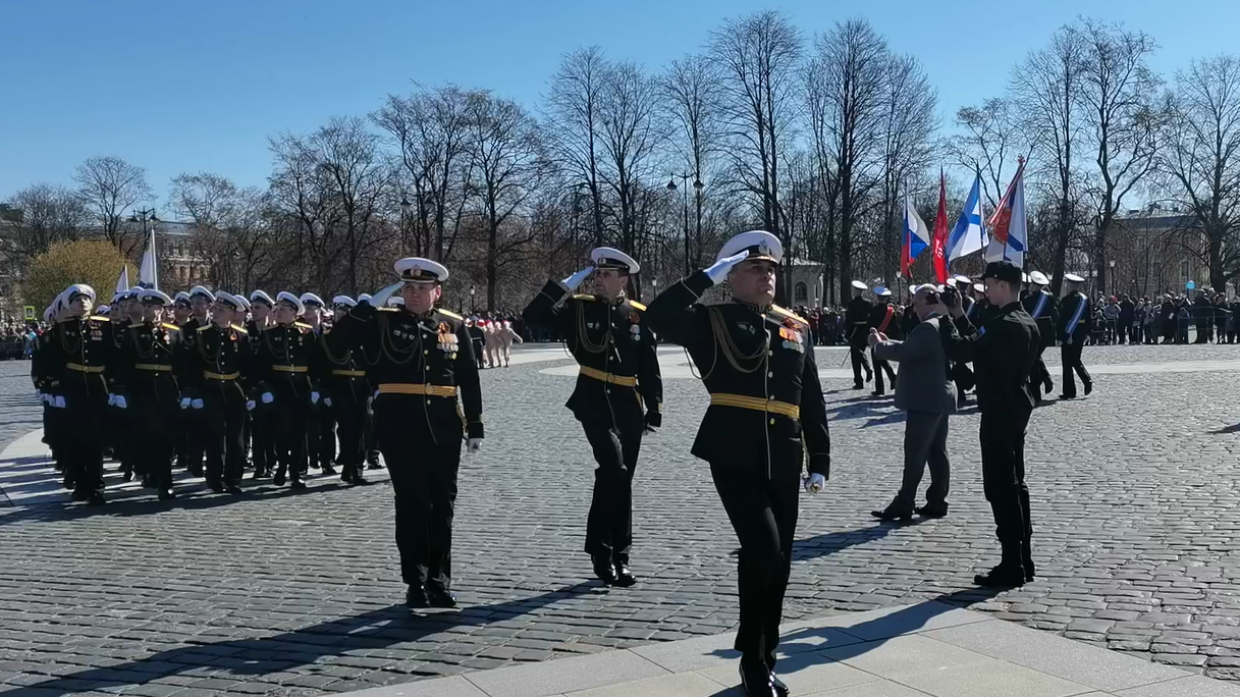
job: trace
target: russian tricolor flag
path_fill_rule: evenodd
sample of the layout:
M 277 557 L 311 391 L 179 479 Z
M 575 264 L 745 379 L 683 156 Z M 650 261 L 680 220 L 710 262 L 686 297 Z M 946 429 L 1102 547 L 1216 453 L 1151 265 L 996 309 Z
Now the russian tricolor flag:
M 911 265 L 918 254 L 930 245 L 931 237 L 930 232 L 925 223 L 919 216 L 912 204 L 911 200 L 906 193 L 904 203 L 901 268 L 901 274 L 907 278 L 911 278 Z
M 989 221 L 989 226 L 993 234 L 985 254 L 987 262 L 1007 260 L 1017 267 L 1024 268 L 1024 256 L 1028 245 L 1023 175 L 1025 164 L 1023 157 L 1017 172 L 999 205 Z

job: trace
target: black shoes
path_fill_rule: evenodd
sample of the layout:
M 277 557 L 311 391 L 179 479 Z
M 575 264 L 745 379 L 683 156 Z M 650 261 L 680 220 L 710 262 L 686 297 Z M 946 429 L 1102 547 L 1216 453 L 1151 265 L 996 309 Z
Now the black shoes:
M 423 609 L 430 606 L 428 596 L 426 591 L 421 585 L 413 586 L 412 585 L 407 588 L 405 603 L 406 607 L 417 609 Z
M 917 507 L 913 510 L 920 516 L 926 518 L 945 518 L 947 515 L 947 510 L 946 506 L 940 507 L 922 506 L 924 507 Z
M 235 484 L 229 484 L 224 489 L 227 494 L 237 495 L 242 493 L 242 490 Z
M 855 390 L 860 390 L 864 389 L 864 384 L 859 384 L 855 383 L 852 389 Z
M 786 697 L 788 693 L 786 687 L 783 693 L 778 692 L 774 684 L 772 674 L 764 663 L 748 663 L 742 660 L 740 668 L 741 685 L 747 697 Z
M 1086 382 L 1084 385 L 1084 395 L 1087 396 L 1091 394 L 1092 390 L 1092 382 Z
M 325 476 L 333 476 L 337 475 L 337 472 L 331 463 L 324 463 L 321 468 L 322 474 Z
M 874 390 L 871 394 L 876 397 L 881 397 L 885 395 L 884 391 Z
M 893 504 L 882 510 L 875 510 L 871 512 L 872 516 L 882 521 L 886 522 L 893 521 L 907 522 L 912 521 L 913 511 L 899 508 Z
M 790 693 L 790 689 L 771 669 L 770 674 L 770 680 L 772 686 L 779 697 L 789 697 Z
M 283 486 L 286 481 L 286 472 L 282 469 L 278 469 L 274 475 L 273 480 L 273 484 L 277 486 Z
M 1052 393 L 1054 388 L 1053 381 L 1049 379 L 1045 379 L 1043 386 L 1044 392 L 1047 396 Z
M 618 587 L 626 588 L 631 587 L 637 584 L 637 580 L 631 571 L 626 562 L 618 562 L 614 565 L 615 571 L 615 580 L 612 584 Z
M 96 491 L 89 494 L 86 500 L 87 505 L 95 507 L 103 506 L 107 503 L 101 491 Z
M 215 482 L 209 481 L 208 486 L 211 491 L 215 493 L 224 493 L 225 490 L 223 485 L 219 482 Z
M 172 489 L 167 489 L 161 488 L 158 493 L 158 499 L 162 501 L 167 501 L 174 500 L 176 496 Z
M 595 575 L 599 580 L 609 585 L 613 584 L 617 581 L 616 571 L 609 556 L 603 555 L 591 555 L 592 562 Z
M 1002 563 L 986 574 L 977 574 L 974 579 L 975 584 L 982 587 L 995 588 L 1013 588 L 1023 586 L 1026 581 L 1026 574 L 1022 566 Z
M 440 608 L 453 608 L 457 607 L 457 602 L 453 594 L 445 588 L 433 585 L 431 585 L 425 591 L 431 607 Z
M 295 490 L 304 490 L 308 487 L 303 481 L 295 480 L 290 483 L 290 489 Z
M 1071 395 L 1065 394 L 1060 394 L 1059 397 L 1060 400 L 1071 400 L 1076 398 L 1075 394 Z

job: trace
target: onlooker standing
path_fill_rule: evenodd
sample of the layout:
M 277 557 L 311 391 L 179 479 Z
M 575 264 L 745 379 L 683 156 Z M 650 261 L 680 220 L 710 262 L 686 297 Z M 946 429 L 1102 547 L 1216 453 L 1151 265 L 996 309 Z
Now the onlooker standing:
M 1108 344 L 1114 344 L 1119 343 L 1119 339 L 1117 331 L 1121 313 L 1121 309 L 1115 296 L 1111 296 L 1103 311 L 1103 318 L 1105 326 L 1104 341 Z
M 1119 320 L 1117 336 L 1117 343 L 1123 344 L 1132 342 L 1132 337 L 1135 318 L 1136 306 L 1127 294 L 1122 294 L 1119 306 Z
M 913 298 L 913 308 L 921 320 L 903 342 L 890 339 L 882 332 L 872 328 L 868 341 L 877 360 L 900 362 L 900 379 L 895 386 L 895 406 L 907 412 L 904 440 L 904 468 L 902 485 L 894 500 L 886 509 L 873 511 L 872 515 L 883 520 L 909 520 L 915 511 L 926 517 L 942 517 L 947 515 L 950 468 L 946 447 L 949 416 L 956 412 L 956 388 L 949 374 L 949 367 L 943 341 L 940 337 L 940 321 L 944 331 L 954 332 L 951 322 L 940 315 L 939 297 L 933 286 L 927 284 L 917 289 Z M 917 490 L 928 463 L 932 481 L 926 493 L 927 506 L 915 508 Z

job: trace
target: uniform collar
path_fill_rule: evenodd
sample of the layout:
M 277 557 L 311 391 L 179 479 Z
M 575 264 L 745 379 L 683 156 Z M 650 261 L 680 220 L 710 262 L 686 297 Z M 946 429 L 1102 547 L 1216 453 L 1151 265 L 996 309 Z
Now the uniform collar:
M 733 297 L 732 302 L 736 304 L 750 309 L 759 314 L 764 315 L 771 311 L 772 305 L 759 305 L 743 301 L 737 298 Z

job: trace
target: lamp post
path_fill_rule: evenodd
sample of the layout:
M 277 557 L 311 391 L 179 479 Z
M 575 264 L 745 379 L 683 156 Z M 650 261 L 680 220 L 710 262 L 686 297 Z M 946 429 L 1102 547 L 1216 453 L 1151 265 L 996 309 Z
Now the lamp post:
M 476 313 L 476 302 L 475 304 L 476 286 L 471 285 L 469 289 L 469 294 L 471 302 L 471 315 Z
M 692 272 L 691 249 L 688 222 L 688 187 L 687 182 L 691 175 L 684 173 L 677 175 L 673 173 L 672 177 L 666 186 L 667 190 L 674 193 L 678 188 L 675 179 L 680 177 L 682 194 L 684 250 L 684 276 L 688 276 Z M 695 187 L 700 187 L 700 181 L 695 181 Z

